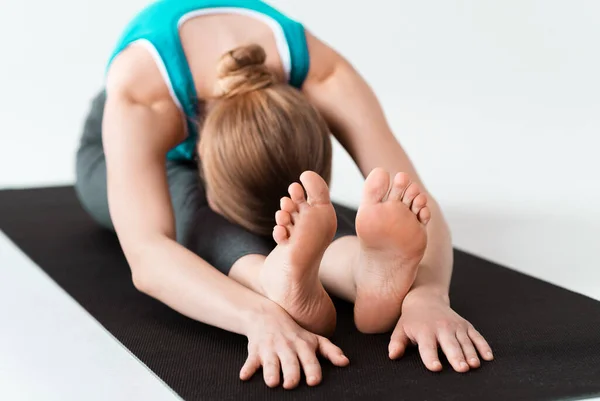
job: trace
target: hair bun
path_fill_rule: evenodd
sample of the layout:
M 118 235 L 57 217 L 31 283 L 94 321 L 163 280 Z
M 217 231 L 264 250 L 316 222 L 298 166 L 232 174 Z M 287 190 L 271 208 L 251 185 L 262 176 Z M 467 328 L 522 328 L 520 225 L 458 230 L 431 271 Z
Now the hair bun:
M 239 47 L 224 54 L 221 58 L 218 65 L 218 93 L 220 98 L 228 98 L 268 87 L 276 82 L 276 78 L 274 74 L 269 71 L 265 65 L 266 54 L 263 48 L 255 44 Z

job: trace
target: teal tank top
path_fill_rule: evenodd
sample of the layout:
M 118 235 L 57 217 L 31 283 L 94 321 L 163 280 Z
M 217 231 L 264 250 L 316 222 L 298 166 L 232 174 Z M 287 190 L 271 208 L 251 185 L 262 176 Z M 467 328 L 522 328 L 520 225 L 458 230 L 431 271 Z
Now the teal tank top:
M 158 0 L 146 7 L 128 24 L 120 38 L 115 49 L 110 58 L 109 63 L 125 48 L 135 42 L 144 45 L 153 56 L 168 86 L 174 101 L 186 117 L 188 134 L 185 140 L 169 151 L 166 157 L 170 160 L 194 160 L 197 138 L 198 99 L 192 75 L 183 50 L 179 35 L 179 26 L 188 19 L 201 15 L 221 13 L 235 13 L 247 15 L 263 20 L 273 30 L 283 66 L 291 86 L 301 88 L 309 69 L 309 55 L 304 28 L 301 24 L 291 19 L 260 0 Z

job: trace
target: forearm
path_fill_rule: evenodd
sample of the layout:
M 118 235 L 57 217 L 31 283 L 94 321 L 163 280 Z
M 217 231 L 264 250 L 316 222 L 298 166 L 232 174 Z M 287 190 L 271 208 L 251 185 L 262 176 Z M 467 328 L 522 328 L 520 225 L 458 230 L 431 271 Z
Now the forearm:
M 145 244 L 135 251 L 138 256 L 131 255 L 128 259 L 132 268 L 134 283 L 139 290 L 160 301 L 182 314 L 198 321 L 229 331 L 245 335 L 248 322 L 256 318 L 258 314 L 264 313 L 274 306 L 271 302 L 227 277 L 193 253 L 169 238 L 163 237 Z
M 432 217 L 427 227 L 428 237 L 428 244 L 423 258 L 420 264 L 417 276 L 412 288 L 411 292 L 419 292 L 424 291 L 441 296 L 448 302 L 448 294 L 453 266 L 453 252 L 450 231 L 438 204 L 434 199 L 430 197 L 428 205 L 431 211 Z
M 317 63 L 304 90 L 308 97 L 323 114 L 337 139 L 349 153 L 365 177 L 376 167 L 384 168 L 391 174 L 398 172 L 405 172 L 426 191 L 413 165 L 389 127 L 382 109 L 374 92 L 350 64 L 314 37 L 310 37 L 311 51 L 316 60 L 322 60 L 322 67 Z M 450 233 L 441 211 L 433 197 L 429 194 L 429 205 L 432 217 L 428 225 L 428 245 L 413 290 L 420 289 L 442 293 L 447 297 L 453 261 Z

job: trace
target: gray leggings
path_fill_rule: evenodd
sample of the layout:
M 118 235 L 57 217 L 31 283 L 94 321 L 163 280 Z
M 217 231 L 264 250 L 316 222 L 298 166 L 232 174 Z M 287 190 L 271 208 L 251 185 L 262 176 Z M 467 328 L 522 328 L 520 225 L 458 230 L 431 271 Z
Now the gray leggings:
M 167 173 L 169 188 L 175 219 L 177 241 L 198 255 L 225 274 L 228 274 L 231 267 L 239 258 L 249 254 L 268 255 L 275 245 L 271 238 L 258 236 L 229 221 L 209 208 L 202 183 L 199 176 L 196 162 L 167 161 Z M 75 189 L 81 204 L 94 220 L 104 227 L 113 230 L 108 207 L 105 158 L 101 138 L 102 119 L 106 95 L 102 92 L 93 100 L 90 112 L 86 120 L 76 159 L 76 180 Z M 347 235 L 355 235 L 354 224 L 338 212 L 338 221 L 337 238 Z

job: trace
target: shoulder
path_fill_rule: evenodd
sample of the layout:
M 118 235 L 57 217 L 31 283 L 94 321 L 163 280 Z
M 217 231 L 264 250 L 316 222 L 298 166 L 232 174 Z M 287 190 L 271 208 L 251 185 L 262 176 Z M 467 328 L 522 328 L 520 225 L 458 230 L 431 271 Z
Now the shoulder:
M 177 106 L 172 99 L 169 88 L 158 66 L 150 52 L 144 47 L 138 44 L 134 44 L 127 47 L 113 59 L 108 69 L 106 79 L 106 89 L 108 93 L 116 94 L 125 97 L 133 103 L 148 106 L 150 107 L 159 103 L 164 106 L 170 103 L 175 110 L 177 110 Z
M 304 85 L 311 85 L 322 82 L 333 76 L 340 66 L 349 65 L 347 61 L 334 49 L 326 43 L 318 38 L 310 32 L 306 31 L 306 39 L 310 60 L 310 66 Z
M 106 80 L 107 105 L 104 116 L 105 122 L 109 122 L 111 126 L 122 126 L 135 131 L 135 126 L 142 127 L 145 132 L 139 133 L 148 143 L 152 137 L 159 147 L 174 146 L 177 142 L 182 140 L 185 130 L 181 111 L 172 98 L 168 87 L 160 71 L 151 54 L 144 48 L 140 46 L 130 46 L 117 55 L 109 67 Z M 119 136 L 121 129 L 105 131 L 114 132 Z M 131 138 L 136 133 L 130 133 Z M 151 134 L 156 131 L 156 135 Z

